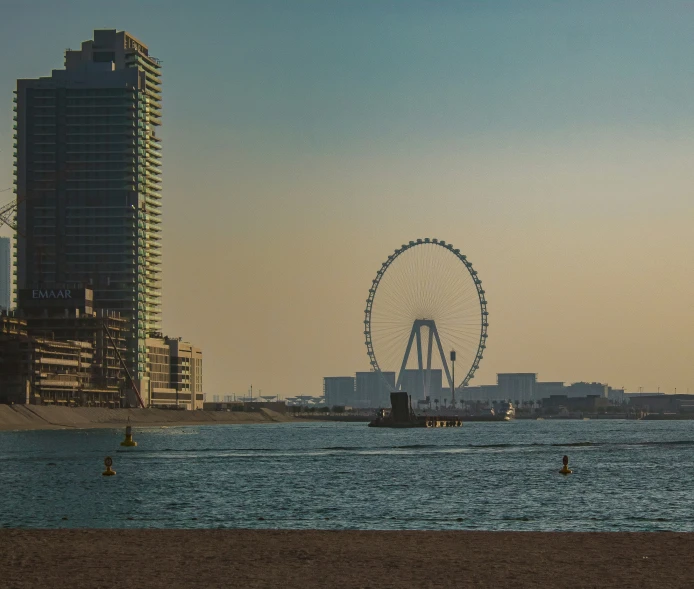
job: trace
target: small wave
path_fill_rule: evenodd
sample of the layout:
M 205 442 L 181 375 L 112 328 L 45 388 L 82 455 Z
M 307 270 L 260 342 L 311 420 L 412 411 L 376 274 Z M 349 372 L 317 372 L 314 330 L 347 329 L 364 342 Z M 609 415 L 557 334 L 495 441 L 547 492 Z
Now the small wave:
M 151 450 L 154 452 L 168 452 L 191 453 L 218 452 L 280 452 L 285 450 L 277 448 L 166 448 L 162 449 Z
M 586 441 L 584 442 L 578 442 L 556 443 L 550 444 L 550 446 L 555 447 L 580 447 L 597 446 L 603 444 Z
M 694 445 L 694 440 L 677 440 L 675 441 L 656 441 L 638 442 L 634 444 L 628 444 L 631 445 L 653 445 L 676 446 L 687 446 Z
M 269 448 L 169 448 L 145 450 L 141 449 L 116 450 L 138 455 L 147 454 L 170 453 L 186 454 L 227 453 L 269 454 L 273 455 L 290 453 L 295 454 L 327 453 L 334 452 L 385 453 L 403 451 L 414 451 L 423 450 L 444 452 L 449 451 L 480 450 L 538 448 L 575 448 L 608 447 L 618 448 L 631 447 L 647 447 L 651 446 L 668 447 L 694 446 L 694 440 L 665 440 L 635 441 L 625 440 L 604 442 L 586 441 L 511 443 L 470 444 L 410 444 L 387 446 L 329 446 L 314 448 L 299 448 L 291 449 Z M 0 460 L 27 460 L 22 457 L 0 457 Z M 44 459 L 30 457 L 28 460 L 42 460 Z
M 384 451 L 402 449 L 421 449 L 442 448 L 453 447 L 448 445 L 428 444 L 409 444 L 407 445 L 383 446 L 330 446 L 317 448 L 318 450 L 333 451 Z
M 628 521 L 659 522 L 665 522 L 678 521 L 670 518 L 660 517 L 636 516 L 628 516 L 623 519 Z

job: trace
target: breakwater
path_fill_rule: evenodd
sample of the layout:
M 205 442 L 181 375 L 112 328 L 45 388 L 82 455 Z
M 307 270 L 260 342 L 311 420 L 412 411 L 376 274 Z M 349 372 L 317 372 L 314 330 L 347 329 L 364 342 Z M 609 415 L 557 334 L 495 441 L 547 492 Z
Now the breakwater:
M 283 422 L 293 421 L 292 417 L 267 409 L 243 412 L 209 411 L 180 411 L 156 409 L 117 409 L 82 407 L 75 408 L 31 405 L 0 405 L 0 430 L 77 429 L 108 427 L 123 427 L 128 421 L 135 426 L 159 426 L 231 424 Z

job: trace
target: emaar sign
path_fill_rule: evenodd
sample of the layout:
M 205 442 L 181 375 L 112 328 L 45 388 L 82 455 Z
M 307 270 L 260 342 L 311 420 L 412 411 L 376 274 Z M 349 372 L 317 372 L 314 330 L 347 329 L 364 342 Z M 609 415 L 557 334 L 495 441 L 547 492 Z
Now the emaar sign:
M 42 287 L 23 289 L 17 289 L 17 308 L 21 310 L 26 309 L 42 310 L 47 309 L 59 310 L 72 309 L 83 309 L 85 313 L 92 314 L 93 298 L 92 290 L 77 287 L 72 289 L 62 284 L 57 288 L 48 288 Z
M 58 290 L 36 289 L 32 289 L 32 299 L 72 299 L 71 290 L 65 289 Z

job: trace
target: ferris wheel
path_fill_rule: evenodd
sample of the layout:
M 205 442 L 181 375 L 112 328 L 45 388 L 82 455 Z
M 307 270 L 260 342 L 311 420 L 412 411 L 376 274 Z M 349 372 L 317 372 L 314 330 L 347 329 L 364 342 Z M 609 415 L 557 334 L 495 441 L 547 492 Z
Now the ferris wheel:
M 418 397 L 438 396 L 446 385 L 449 390 L 454 391 L 467 385 L 478 368 L 486 346 L 488 322 L 487 302 L 480 278 L 465 255 L 448 243 L 435 239 L 425 238 L 412 241 L 395 250 L 382 265 L 372 283 L 366 303 L 364 326 L 365 342 L 372 369 L 381 374 L 384 384 L 392 390 L 402 390 L 406 387 Z M 447 358 L 456 360 L 463 376 L 457 384 Z

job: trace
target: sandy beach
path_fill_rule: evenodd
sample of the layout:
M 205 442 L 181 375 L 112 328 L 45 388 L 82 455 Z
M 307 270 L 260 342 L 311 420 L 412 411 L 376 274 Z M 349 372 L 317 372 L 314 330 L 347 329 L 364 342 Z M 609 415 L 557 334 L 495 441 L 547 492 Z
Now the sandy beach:
M 230 424 L 266 423 L 295 421 L 293 417 L 267 409 L 244 412 L 210 411 L 181 411 L 154 409 L 117 409 L 78 407 L 73 408 L 29 405 L 0 405 L 0 431 L 105 428 L 123 427 L 129 422 L 135 427 Z
M 21 589 L 37 587 L 119 589 L 123 587 L 162 588 L 280 587 L 284 589 L 343 588 L 474 587 L 691 587 L 694 582 L 691 565 L 694 548 L 694 534 L 674 533 L 536 533 L 514 532 L 423 532 L 195 530 L 28 530 L 0 529 L 0 585 L 7 589 Z

